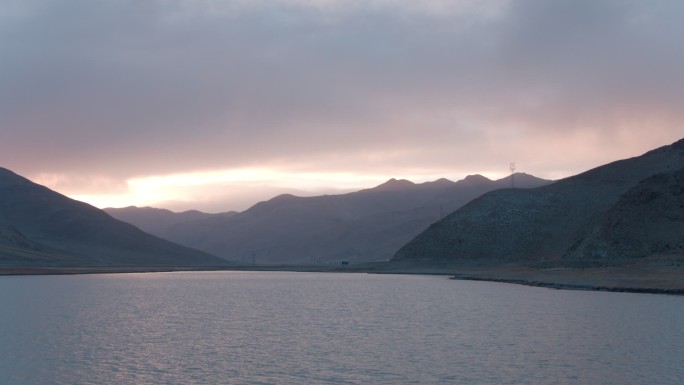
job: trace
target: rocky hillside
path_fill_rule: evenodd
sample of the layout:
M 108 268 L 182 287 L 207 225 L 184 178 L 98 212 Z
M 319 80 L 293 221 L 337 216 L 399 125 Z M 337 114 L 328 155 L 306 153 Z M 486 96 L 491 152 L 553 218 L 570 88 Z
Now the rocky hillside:
M 359 262 L 389 260 L 396 250 L 437 220 L 485 192 L 511 186 L 510 177 L 494 181 L 479 175 L 474 175 L 457 182 L 442 179 L 432 182 L 417 184 L 404 180 L 393 179 L 374 188 L 347 194 L 310 197 L 283 195 L 257 204 L 244 212 L 228 217 L 213 217 L 176 224 L 156 234 L 161 237 L 229 259 L 246 263 L 273 264 L 337 264 L 342 261 Z M 534 187 L 550 183 L 523 173 L 515 175 L 515 186 Z
M 682 235 L 674 228 L 660 239 L 661 227 L 679 223 L 677 212 L 679 171 L 684 165 L 684 139 L 634 158 L 618 161 L 557 182 L 547 186 L 528 190 L 512 189 L 494 191 L 480 197 L 433 225 L 399 250 L 393 259 L 397 261 L 447 261 L 463 263 L 523 263 L 530 264 L 586 262 L 608 263 L 606 258 L 646 256 L 651 253 L 673 251 L 680 247 Z M 625 241 L 633 236 L 632 241 L 643 246 L 637 247 Z M 671 218 L 665 212 L 674 213 Z
M 676 171 L 654 175 L 642 181 L 623 195 L 605 214 L 599 217 L 585 229 L 579 238 L 569 249 L 563 258 L 570 259 L 618 260 L 622 259 L 657 255 L 664 256 L 669 254 L 684 255 L 684 167 Z
M 227 264 L 223 259 L 152 236 L 127 223 L 114 219 L 103 211 L 84 203 L 70 199 L 43 186 L 34 183 L 4 168 L 0 168 L 0 266 L 190 266 Z

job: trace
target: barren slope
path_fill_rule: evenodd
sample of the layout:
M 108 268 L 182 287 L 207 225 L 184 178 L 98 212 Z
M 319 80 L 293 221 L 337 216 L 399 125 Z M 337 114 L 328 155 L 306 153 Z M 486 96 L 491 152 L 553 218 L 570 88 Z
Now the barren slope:
M 129 224 L 116 220 L 103 211 L 82 202 L 73 200 L 0 167 L 0 264 L 7 266 L 14 265 L 107 265 L 111 266 L 134 265 L 214 265 L 227 263 L 220 258 L 166 241 L 150 235 Z
M 530 190 L 510 189 L 494 191 L 482 196 L 433 225 L 399 250 L 393 260 L 420 261 L 432 260 L 457 261 L 465 263 L 546 263 L 560 260 L 594 223 L 600 223 L 611 207 L 619 201 L 621 196 L 645 179 L 657 174 L 673 172 L 684 167 L 684 139 L 635 158 L 618 161 L 557 182 L 550 185 Z M 592 259 L 591 255 L 574 253 L 573 259 Z

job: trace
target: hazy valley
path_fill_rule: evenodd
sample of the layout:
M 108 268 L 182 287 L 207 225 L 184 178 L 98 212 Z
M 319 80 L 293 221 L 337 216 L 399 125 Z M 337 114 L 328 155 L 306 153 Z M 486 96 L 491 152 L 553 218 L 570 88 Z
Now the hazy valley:
M 454 274 L 462 278 L 503 280 L 522 283 L 561 284 L 565 287 L 591 288 L 595 286 L 677 290 L 684 288 L 681 278 L 684 261 L 684 139 L 640 156 L 615 162 L 554 182 L 519 173 L 494 181 L 475 174 L 456 182 L 444 179 L 420 184 L 394 179 L 375 187 L 347 194 L 306 197 L 283 195 L 256 204 L 246 211 L 209 214 L 196 211 L 177 213 L 162 209 L 129 207 L 104 211 L 63 196 L 4 169 L 0 173 L 1 202 L 0 221 L 0 261 L 4 267 L 148 266 L 187 267 L 240 265 L 255 268 L 306 266 L 361 271 Z
M 26 179 L 8 170 L 0 168 L 0 266 L 20 267 L 43 266 L 180 266 L 225 265 L 226 261 L 203 252 L 184 247 L 148 234 L 130 224 L 114 219 L 103 211 L 87 204 L 73 200 Z
M 231 260 L 248 264 L 275 264 L 338 265 L 342 262 L 358 263 L 389 260 L 398 249 L 434 222 L 482 194 L 492 190 L 511 187 L 511 177 L 493 181 L 479 175 L 471 175 L 456 183 L 445 179 L 419 184 L 404 180 L 393 179 L 376 187 L 348 194 L 307 197 L 280 195 L 268 201 L 260 202 L 242 213 L 204 214 L 193 212 L 171 214 L 167 211 L 149 208 L 105 209 L 109 214 L 121 220 L 129 222 L 157 236 Z M 522 173 L 514 174 L 516 188 L 529 188 L 545 185 L 551 182 Z

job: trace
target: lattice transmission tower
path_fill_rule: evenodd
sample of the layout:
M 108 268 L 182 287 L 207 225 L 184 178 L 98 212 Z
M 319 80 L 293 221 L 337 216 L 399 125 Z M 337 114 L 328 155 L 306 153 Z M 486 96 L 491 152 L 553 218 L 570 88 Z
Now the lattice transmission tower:
M 511 176 L 511 188 L 513 188 L 515 187 L 514 182 L 514 176 L 516 165 L 515 167 L 515 162 L 511 162 L 509 168 L 510 168 Z

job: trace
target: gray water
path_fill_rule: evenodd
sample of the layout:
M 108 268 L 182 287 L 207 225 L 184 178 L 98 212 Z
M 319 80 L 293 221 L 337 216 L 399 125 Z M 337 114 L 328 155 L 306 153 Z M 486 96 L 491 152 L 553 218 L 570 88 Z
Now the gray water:
M 437 276 L 425 276 L 260 272 L 189 272 L 183 273 L 117 274 L 108 275 L 0 277 L 0 383 L 5 384 L 193 384 L 680 384 L 684 383 L 684 297 L 657 295 L 554 290 L 496 283 L 457 281 Z

